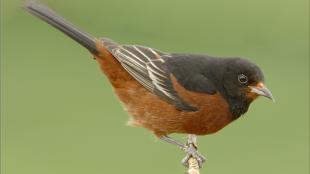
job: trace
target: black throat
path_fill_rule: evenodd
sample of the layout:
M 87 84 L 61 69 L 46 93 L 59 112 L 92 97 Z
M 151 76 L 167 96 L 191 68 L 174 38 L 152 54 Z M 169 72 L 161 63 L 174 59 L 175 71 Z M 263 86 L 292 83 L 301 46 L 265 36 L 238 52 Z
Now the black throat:
M 227 97 L 225 97 L 227 101 L 229 104 L 230 110 L 232 113 L 234 117 L 234 119 L 236 119 L 240 117 L 242 115 L 247 112 L 248 109 L 251 102 L 252 101 L 245 100 L 235 99 Z

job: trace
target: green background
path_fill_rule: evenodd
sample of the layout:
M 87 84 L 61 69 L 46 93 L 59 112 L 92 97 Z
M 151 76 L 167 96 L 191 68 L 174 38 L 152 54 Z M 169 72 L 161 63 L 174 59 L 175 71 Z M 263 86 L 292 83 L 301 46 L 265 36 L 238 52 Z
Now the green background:
M 43 0 L 52 8 L 57 11 L 82 29 L 98 37 L 105 36 L 121 43 L 141 44 L 169 52 L 206 53 L 217 56 L 238 56 L 245 57 L 257 63 L 264 71 L 267 85 L 277 100 L 275 104 L 264 98 L 260 98 L 252 104 L 248 113 L 219 132 L 215 134 L 199 138 L 199 151 L 208 157 L 201 174 L 221 174 L 225 173 L 252 174 L 272 173 L 279 174 L 308 174 L 309 152 L 309 97 L 309 47 L 308 22 L 309 18 L 308 1 L 304 0 L 194 0 L 190 1 L 172 0 L 91 0 L 87 1 L 67 0 Z M 22 1 L 14 0 L 2 0 L 1 8 L 1 47 L 1 76 L 2 82 L 1 91 L 2 164 L 1 171 L 5 174 L 66 174 L 139 173 L 157 174 L 162 173 L 184 173 L 186 169 L 179 164 L 185 154 L 173 146 L 159 141 L 149 132 L 141 128 L 126 127 L 127 115 L 113 94 L 111 87 L 88 52 L 61 33 L 22 10 Z M 185 142 L 184 135 L 172 135 Z

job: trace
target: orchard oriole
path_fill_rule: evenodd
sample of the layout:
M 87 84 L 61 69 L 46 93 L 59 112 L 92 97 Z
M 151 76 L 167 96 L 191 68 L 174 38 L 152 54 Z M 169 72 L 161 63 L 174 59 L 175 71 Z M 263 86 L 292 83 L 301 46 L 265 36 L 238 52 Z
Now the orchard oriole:
M 259 96 L 264 96 L 273 100 L 273 96 L 264 84 L 264 77 L 262 72 L 258 66 L 247 60 L 236 57 L 221 58 L 203 55 L 168 53 L 157 50 L 149 47 L 134 45 L 121 45 L 107 38 L 97 39 L 80 30 L 48 8 L 43 5 L 28 0 L 25 5 L 26 10 L 58 29 L 79 43 L 90 51 L 99 64 L 101 69 L 111 83 L 115 93 L 123 104 L 130 115 L 130 119 L 129 123 L 134 126 L 138 126 L 146 128 L 150 130 L 159 138 L 170 143 L 178 145 L 188 153 L 187 157 L 182 161 L 186 163 L 190 156 L 196 157 L 200 164 L 204 161 L 204 157 L 198 154 L 197 150 L 186 146 L 172 139 L 168 135 L 172 133 L 183 133 L 197 135 L 204 135 L 216 132 L 238 118 L 247 111 L 251 102 Z

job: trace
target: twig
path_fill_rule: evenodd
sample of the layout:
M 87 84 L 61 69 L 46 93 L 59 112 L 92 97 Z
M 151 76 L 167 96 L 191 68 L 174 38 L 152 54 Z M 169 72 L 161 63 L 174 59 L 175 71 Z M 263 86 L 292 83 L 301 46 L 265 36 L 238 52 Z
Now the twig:
M 188 174 L 200 174 L 198 162 L 196 159 L 196 158 L 191 157 L 188 161 Z

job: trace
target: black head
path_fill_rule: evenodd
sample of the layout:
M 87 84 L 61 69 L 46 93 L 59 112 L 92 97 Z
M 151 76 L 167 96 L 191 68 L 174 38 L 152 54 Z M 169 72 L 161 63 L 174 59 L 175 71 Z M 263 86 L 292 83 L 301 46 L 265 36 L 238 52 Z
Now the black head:
M 258 66 L 251 62 L 247 60 L 239 58 L 226 58 L 225 61 L 225 70 L 223 73 L 222 81 L 223 87 L 222 91 L 227 99 L 231 107 L 232 112 L 235 116 L 239 116 L 246 112 L 248 108 L 250 103 L 259 96 L 264 96 L 269 98 L 273 100 L 271 92 L 265 87 L 264 82 L 264 77 L 262 72 Z

